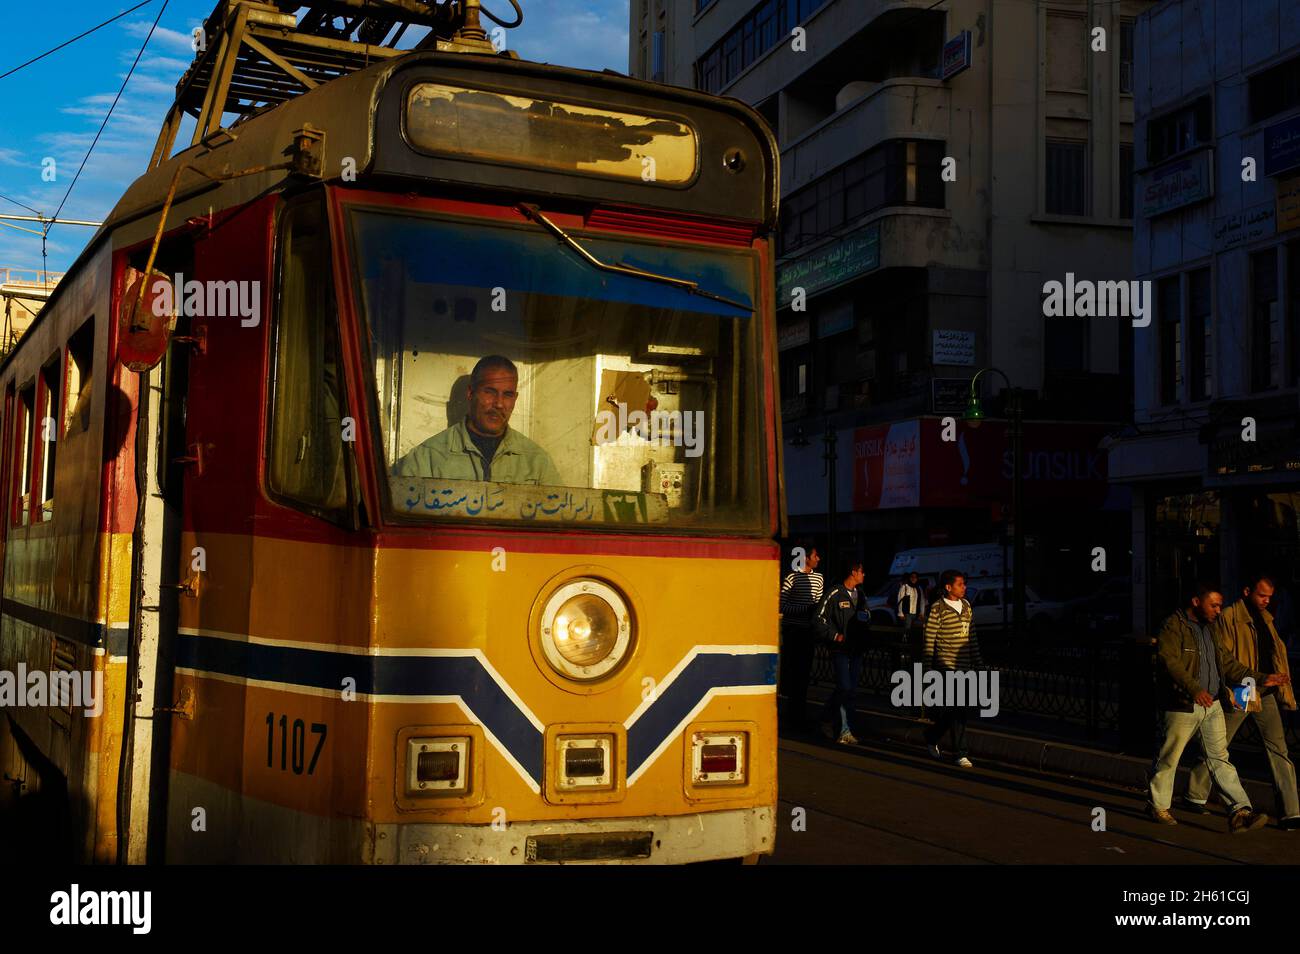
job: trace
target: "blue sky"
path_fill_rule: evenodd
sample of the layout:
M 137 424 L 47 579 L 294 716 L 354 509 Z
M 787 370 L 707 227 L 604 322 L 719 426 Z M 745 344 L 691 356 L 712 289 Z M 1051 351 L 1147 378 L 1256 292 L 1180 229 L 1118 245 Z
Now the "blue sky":
M 51 216 L 58 207 L 163 1 L 156 0 L 97 32 L 0 81 L 0 194 Z M 173 99 L 174 85 L 193 59 L 189 33 L 211 12 L 216 0 L 172 0 L 61 214 L 61 218 L 103 220 L 127 185 L 144 171 L 164 114 Z M 525 24 L 508 34 L 508 45 L 526 59 L 590 69 L 627 70 L 628 0 L 523 0 Z M 61 0 L 56 15 L 28 19 L 21 29 L 0 30 L 0 74 L 134 5 L 139 0 Z M 41 238 L 0 225 L 0 266 L 42 268 Z M 86 227 L 54 226 L 47 239 L 48 267 L 56 272 L 68 268 L 95 231 Z M 42 181 L 42 163 L 47 157 L 55 160 L 56 181 Z M 507 0 L 486 0 L 487 7 L 504 16 L 511 12 Z M 0 213 L 30 214 L 18 205 L 0 199 Z

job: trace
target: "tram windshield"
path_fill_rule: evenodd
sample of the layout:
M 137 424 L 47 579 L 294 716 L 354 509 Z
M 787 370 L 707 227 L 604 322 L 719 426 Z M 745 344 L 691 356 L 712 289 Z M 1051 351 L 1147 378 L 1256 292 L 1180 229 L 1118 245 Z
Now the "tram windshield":
M 696 282 L 702 294 L 637 275 L 606 272 L 538 225 L 502 226 L 360 207 L 351 211 L 350 224 L 359 299 L 366 320 L 391 504 L 400 515 L 461 520 L 738 531 L 763 530 L 765 461 L 757 357 L 759 324 L 754 312 L 757 261 L 751 252 L 679 247 L 578 235 L 573 238 L 598 261 Z

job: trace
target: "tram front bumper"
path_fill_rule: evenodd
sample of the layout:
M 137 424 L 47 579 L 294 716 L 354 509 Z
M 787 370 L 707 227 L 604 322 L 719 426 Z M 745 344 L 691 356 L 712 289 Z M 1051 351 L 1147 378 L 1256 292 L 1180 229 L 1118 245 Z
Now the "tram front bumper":
M 741 858 L 773 851 L 775 838 L 775 810 L 769 806 L 675 816 L 567 821 L 502 822 L 496 825 L 414 824 L 384 824 L 373 826 L 373 861 L 377 864 L 503 864 L 609 863 L 676 864 L 728 858 Z

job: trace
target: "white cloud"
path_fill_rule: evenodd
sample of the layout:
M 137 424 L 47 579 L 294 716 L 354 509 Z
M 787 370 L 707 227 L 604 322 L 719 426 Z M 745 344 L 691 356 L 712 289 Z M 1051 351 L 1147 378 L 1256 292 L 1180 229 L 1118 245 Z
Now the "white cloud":
M 149 49 L 159 48 L 175 52 L 182 52 L 193 55 L 192 37 L 190 33 L 173 30 L 160 25 L 154 29 L 149 45 Z M 123 24 L 123 29 L 130 35 L 142 41 L 149 34 L 152 21 L 133 21 Z

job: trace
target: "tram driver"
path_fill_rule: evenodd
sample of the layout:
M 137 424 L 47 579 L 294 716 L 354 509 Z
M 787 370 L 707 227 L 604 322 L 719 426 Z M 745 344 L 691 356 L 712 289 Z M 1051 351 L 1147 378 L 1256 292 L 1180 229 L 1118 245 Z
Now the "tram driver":
M 544 449 L 508 425 L 518 397 L 518 369 L 511 360 L 501 355 L 489 355 L 478 361 L 471 373 L 467 389 L 469 409 L 465 419 L 416 446 L 394 465 L 393 474 L 400 476 L 462 480 L 475 480 L 522 484 L 562 485 L 563 481 L 550 456 Z

